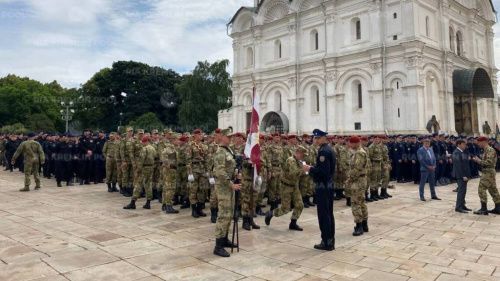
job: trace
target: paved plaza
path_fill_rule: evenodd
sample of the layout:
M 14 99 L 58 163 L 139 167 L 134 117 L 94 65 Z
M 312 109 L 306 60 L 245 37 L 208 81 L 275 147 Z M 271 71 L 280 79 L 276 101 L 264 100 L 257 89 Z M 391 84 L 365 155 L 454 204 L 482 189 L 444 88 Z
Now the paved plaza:
M 209 222 L 209 218 L 192 219 L 189 210 L 182 210 L 179 215 L 166 215 L 160 212 L 161 205 L 155 202 L 151 210 L 142 210 L 143 199 L 139 200 L 137 210 L 129 211 L 121 209 L 129 200 L 116 193 L 108 193 L 104 184 L 56 188 L 55 181 L 43 179 L 43 189 L 26 193 L 17 192 L 22 186 L 22 174 L 1 171 L 0 179 L 0 281 L 47 280 L 53 281 L 66 280 L 218 280 L 371 280 L 437 280 L 441 281 L 478 280 L 500 280 L 500 215 L 479 216 L 455 213 L 452 186 L 438 188 L 438 194 L 444 201 L 418 201 L 418 189 L 415 185 L 403 184 L 390 191 L 395 198 L 368 204 L 370 232 L 358 238 L 352 237 L 353 223 L 351 212 L 343 201 L 335 206 L 337 228 L 335 252 L 316 251 L 311 247 L 320 240 L 315 208 L 306 209 L 299 220 L 304 232 L 292 232 L 288 230 L 289 216 L 274 218 L 270 227 L 265 226 L 262 216 L 255 220 L 263 228 L 249 232 L 240 229 L 241 251 L 230 258 L 222 258 L 212 255 L 214 225 Z M 467 197 L 468 207 L 475 209 L 479 207 L 476 178 L 470 185 Z

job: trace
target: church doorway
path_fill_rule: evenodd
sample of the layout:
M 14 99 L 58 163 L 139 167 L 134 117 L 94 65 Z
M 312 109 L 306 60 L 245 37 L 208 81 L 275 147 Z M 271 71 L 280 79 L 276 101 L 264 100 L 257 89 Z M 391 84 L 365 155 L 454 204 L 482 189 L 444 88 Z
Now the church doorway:
M 280 112 L 276 112 L 272 111 L 265 114 L 263 118 L 262 117 L 261 131 L 268 133 L 278 133 L 282 134 L 290 132 L 289 131 L 289 124 L 288 119 L 284 113 Z
M 477 103 L 478 99 L 489 98 L 494 98 L 494 93 L 491 80 L 489 74 L 482 68 L 475 69 L 455 70 L 453 73 L 453 86 L 455 121 L 455 127 L 458 134 L 469 135 L 479 135 L 479 124 L 477 108 Z

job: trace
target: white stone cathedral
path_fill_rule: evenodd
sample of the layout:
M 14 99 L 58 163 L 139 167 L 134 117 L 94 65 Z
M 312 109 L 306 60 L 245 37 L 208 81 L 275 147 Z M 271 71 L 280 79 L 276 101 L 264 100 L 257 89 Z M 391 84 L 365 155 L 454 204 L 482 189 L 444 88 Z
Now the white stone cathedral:
M 243 7 L 238 10 L 228 25 L 230 35 L 233 40 L 234 59 L 232 108 L 218 112 L 219 127 L 241 132 L 246 131 L 249 126 L 253 86 L 260 98 L 261 118 L 261 130 L 295 133 L 310 133 L 316 127 L 334 134 L 388 134 L 426 133 L 427 122 L 435 115 L 442 131 L 450 133 L 480 134 L 485 120 L 489 123 L 493 132 L 497 123 L 498 107 L 496 69 L 494 60 L 493 27 L 496 21 L 495 10 L 490 0 L 255 0 L 254 7 Z

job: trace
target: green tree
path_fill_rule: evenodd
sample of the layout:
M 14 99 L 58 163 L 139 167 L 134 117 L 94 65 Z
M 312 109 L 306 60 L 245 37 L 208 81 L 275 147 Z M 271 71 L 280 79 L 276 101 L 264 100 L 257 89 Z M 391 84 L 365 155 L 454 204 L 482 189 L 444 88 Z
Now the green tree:
M 217 115 L 219 110 L 225 109 L 230 107 L 231 87 L 232 82 L 230 78 L 230 74 L 226 70 L 229 64 L 229 60 L 223 60 L 211 64 L 207 62 L 199 62 L 192 74 L 185 75 L 183 80 L 176 88 L 180 95 L 181 101 L 178 115 L 181 128 L 185 130 L 190 130 L 197 127 L 204 129 L 206 131 L 211 131 L 217 127 Z
M 122 124 L 126 124 L 147 112 L 153 112 L 161 122 L 174 127 L 177 123 L 177 109 L 179 102 L 178 96 L 175 90 L 175 85 L 181 81 L 181 76 L 172 70 L 166 70 L 160 67 L 152 67 L 142 63 L 130 61 L 120 61 L 113 63 L 112 68 L 105 68 L 96 73 L 90 80 L 85 83 L 79 93 L 77 117 L 83 127 L 95 128 L 99 127 L 106 130 L 115 130 L 120 121 L 120 112 L 122 112 Z M 126 98 L 121 94 L 126 92 Z
M 37 113 L 28 117 L 26 125 L 29 130 L 37 132 L 52 132 L 56 131 L 56 129 L 53 121 L 46 115 L 42 113 Z
M 150 132 L 154 129 L 163 130 L 164 126 L 160 119 L 154 113 L 150 112 L 144 114 L 136 119 L 130 122 L 129 125 L 135 129 L 143 129 Z

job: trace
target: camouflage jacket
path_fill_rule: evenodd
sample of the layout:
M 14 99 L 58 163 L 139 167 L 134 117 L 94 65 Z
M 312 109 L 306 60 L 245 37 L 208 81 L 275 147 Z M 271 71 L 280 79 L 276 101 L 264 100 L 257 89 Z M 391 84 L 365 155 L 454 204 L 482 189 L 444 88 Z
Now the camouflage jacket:
M 303 171 L 302 167 L 302 163 L 293 156 L 288 158 L 285 162 L 283 166 L 282 173 L 283 173 L 281 178 L 282 182 L 288 185 L 295 186 L 299 183 L 299 180 L 301 176 L 305 174 Z
M 351 151 L 351 156 L 349 169 L 348 174 L 348 182 L 355 182 L 361 180 L 367 176 L 369 164 L 369 160 L 368 156 L 366 152 L 362 147 L 354 151 Z

